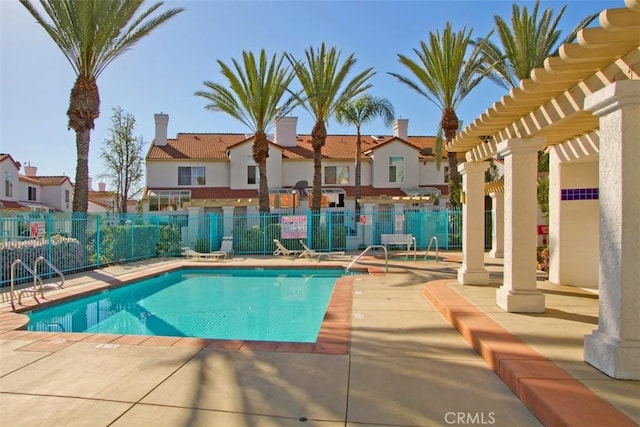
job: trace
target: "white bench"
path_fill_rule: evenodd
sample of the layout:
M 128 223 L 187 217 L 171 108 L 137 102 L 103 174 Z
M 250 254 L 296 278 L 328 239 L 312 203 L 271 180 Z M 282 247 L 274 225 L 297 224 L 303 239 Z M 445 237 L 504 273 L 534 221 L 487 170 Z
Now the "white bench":
M 390 245 L 407 245 L 407 251 L 410 252 L 412 245 L 415 251 L 416 246 L 416 239 L 410 234 L 381 234 L 381 244 L 385 246 Z

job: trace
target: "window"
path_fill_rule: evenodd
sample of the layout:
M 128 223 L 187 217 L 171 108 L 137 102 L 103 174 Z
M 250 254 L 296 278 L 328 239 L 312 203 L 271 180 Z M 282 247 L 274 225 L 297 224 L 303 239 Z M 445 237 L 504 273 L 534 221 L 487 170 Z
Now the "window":
M 149 211 L 173 211 L 182 209 L 182 204 L 191 200 L 191 192 L 187 190 L 185 191 L 170 191 L 172 190 L 160 191 L 154 190 L 149 193 Z
M 344 185 L 349 184 L 349 166 L 326 166 L 324 172 L 324 180 L 325 184 L 339 184 Z
M 400 183 L 404 182 L 404 158 L 400 156 L 393 156 L 389 158 L 389 182 L 394 183 Z
M 5 181 L 5 196 L 8 197 L 13 197 L 13 183 L 9 180 L 8 176 Z
M 248 165 L 247 168 L 247 184 L 257 184 L 257 166 L 255 165 Z
M 67 189 L 65 189 L 65 200 L 66 208 L 69 208 L 70 196 L 70 191 Z
M 37 189 L 34 187 L 29 186 L 28 189 L 28 200 L 31 201 L 36 201 L 37 199 Z
M 206 175 L 206 171 L 205 167 L 178 167 L 178 185 L 205 185 L 206 181 L 205 177 Z

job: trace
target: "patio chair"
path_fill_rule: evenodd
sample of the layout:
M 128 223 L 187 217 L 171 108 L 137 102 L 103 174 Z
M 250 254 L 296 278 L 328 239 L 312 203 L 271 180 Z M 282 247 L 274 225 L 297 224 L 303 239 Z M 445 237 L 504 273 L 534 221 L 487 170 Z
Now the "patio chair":
M 225 258 L 229 258 L 233 257 L 234 253 L 233 246 L 233 236 L 223 236 L 222 239 L 220 249 L 211 253 L 223 253 Z
M 206 253 L 198 252 L 188 247 L 182 247 L 182 255 L 188 258 L 193 259 L 197 259 L 204 260 L 202 259 L 213 260 L 218 260 L 221 258 L 226 257 L 226 253 L 220 252 L 216 252 Z
M 273 239 L 273 240 L 276 245 L 276 249 L 273 253 L 274 256 L 295 257 L 294 258 L 298 256 L 304 252 L 303 250 L 291 250 L 287 248 L 277 239 Z
M 308 247 L 303 240 L 298 240 L 304 249 L 298 257 L 305 258 L 317 258 L 319 261 L 322 257 L 331 258 L 342 257 L 346 255 L 345 251 L 335 251 L 325 252 L 317 251 Z

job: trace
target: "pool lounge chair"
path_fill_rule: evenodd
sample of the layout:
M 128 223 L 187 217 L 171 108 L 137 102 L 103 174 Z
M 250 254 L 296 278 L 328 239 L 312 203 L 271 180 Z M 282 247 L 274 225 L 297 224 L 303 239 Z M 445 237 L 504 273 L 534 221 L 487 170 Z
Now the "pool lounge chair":
M 298 257 L 305 258 L 316 258 L 319 260 L 323 257 L 328 258 L 326 259 L 332 258 L 345 257 L 345 251 L 335 251 L 325 252 L 317 251 L 308 247 L 303 240 L 298 240 L 304 249 Z
M 207 253 L 202 252 L 198 252 L 188 247 L 182 247 L 182 254 L 189 258 L 212 259 L 228 258 L 232 257 L 234 253 L 233 248 L 233 236 L 223 236 L 221 243 L 220 250 L 214 251 Z
M 276 245 L 276 249 L 273 253 L 274 256 L 292 257 L 296 257 L 300 255 L 305 251 L 301 250 L 291 250 L 287 248 L 277 239 L 273 239 L 273 240 Z
M 219 251 L 212 252 L 215 253 L 223 253 L 225 258 L 229 258 L 233 257 L 234 253 L 233 246 L 233 236 L 223 236 L 222 239 L 220 249 Z
M 215 252 L 207 253 L 198 252 L 188 247 L 182 247 L 182 255 L 190 259 L 211 260 L 218 260 L 227 256 L 225 253 L 219 251 Z

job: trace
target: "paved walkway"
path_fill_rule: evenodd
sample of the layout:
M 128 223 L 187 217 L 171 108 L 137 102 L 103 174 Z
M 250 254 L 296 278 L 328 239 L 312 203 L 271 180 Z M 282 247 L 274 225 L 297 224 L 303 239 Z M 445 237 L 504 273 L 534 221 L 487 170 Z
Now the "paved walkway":
M 0 302 L 0 425 L 41 426 L 141 426 L 287 426 L 300 425 L 329 426 L 431 426 L 464 425 L 526 426 L 547 425 L 640 425 L 640 382 L 613 380 L 581 361 L 583 336 L 597 327 L 597 296 L 575 288 L 554 286 L 542 281 L 539 286 L 547 296 L 547 312 L 539 315 L 507 314 L 495 306 L 495 291 L 501 279 L 501 265 L 491 265 L 493 285 L 483 287 L 461 286 L 455 282 L 456 262 L 392 261 L 386 274 L 382 260 L 366 260 L 370 273 L 354 277 L 349 352 L 294 352 L 240 345 L 225 349 L 208 340 L 42 333 L 9 330 L 15 315 L 8 314 L 9 302 Z M 125 281 L 142 274 L 183 265 L 182 259 L 114 267 L 74 276 L 67 289 L 79 290 L 100 285 L 96 281 Z M 315 261 L 236 257 L 215 265 L 253 266 L 318 265 Z M 580 418 L 595 411 L 606 418 Z

